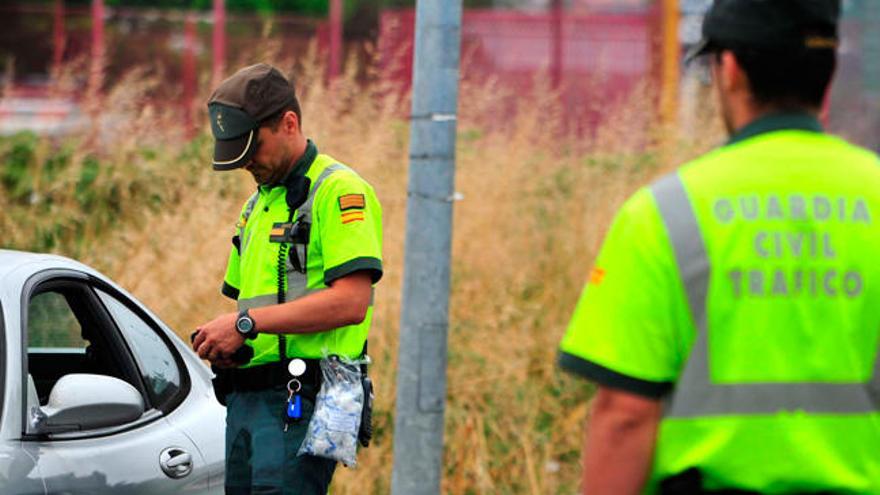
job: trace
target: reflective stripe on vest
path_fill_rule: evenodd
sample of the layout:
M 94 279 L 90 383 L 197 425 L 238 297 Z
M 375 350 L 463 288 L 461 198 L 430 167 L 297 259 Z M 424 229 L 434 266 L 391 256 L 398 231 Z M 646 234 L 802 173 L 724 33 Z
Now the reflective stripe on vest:
M 240 256 L 245 250 L 250 238 L 245 238 L 245 227 L 247 220 L 250 216 L 259 198 L 259 191 L 255 191 L 249 199 L 246 205 L 243 216 L 243 220 L 240 224 L 239 230 L 240 248 Z
M 277 293 L 270 294 L 243 299 L 238 302 L 238 309 L 239 311 L 277 304 Z M 320 292 L 327 289 L 322 288 L 318 289 L 308 289 L 299 292 L 287 291 L 285 297 L 285 301 L 289 301 L 307 295 Z M 375 288 L 371 288 L 371 295 L 369 305 L 374 305 Z
M 288 255 L 286 259 L 287 287 L 284 300 L 290 301 L 321 290 L 317 289 L 309 290 L 307 286 L 307 273 L 302 273 L 294 269 Z M 312 209 L 317 191 L 325 180 L 334 172 L 348 169 L 343 165 L 335 163 L 325 168 L 318 177 L 313 185 L 305 202 L 297 209 L 298 221 L 303 221 L 312 224 Z M 270 293 L 237 300 L 237 306 L 239 311 L 270 305 L 278 304 L 277 293 Z M 245 211 L 245 222 L 256 205 L 258 192 L 248 201 Z M 301 260 L 305 260 L 307 246 L 294 244 L 293 246 Z M 245 249 L 246 242 L 242 239 L 242 254 Z M 244 228 L 242 226 L 240 236 L 244 237 Z
M 868 383 L 843 383 L 813 382 L 713 384 L 710 376 L 707 319 L 707 299 L 711 269 L 701 231 L 683 183 L 677 173 L 672 173 L 654 184 L 651 189 L 670 240 L 697 334 L 686 364 L 666 407 L 665 414 L 667 418 L 724 415 L 771 414 L 783 411 L 801 411 L 811 413 L 866 413 L 880 410 L 880 352 L 875 360 L 872 378 Z

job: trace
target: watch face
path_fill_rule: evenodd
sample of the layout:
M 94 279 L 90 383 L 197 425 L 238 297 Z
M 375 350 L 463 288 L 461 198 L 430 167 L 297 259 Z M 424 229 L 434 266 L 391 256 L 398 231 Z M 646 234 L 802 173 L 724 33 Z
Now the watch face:
M 247 316 L 243 316 L 237 320 L 236 324 L 237 330 L 241 333 L 248 333 L 254 328 L 253 320 Z

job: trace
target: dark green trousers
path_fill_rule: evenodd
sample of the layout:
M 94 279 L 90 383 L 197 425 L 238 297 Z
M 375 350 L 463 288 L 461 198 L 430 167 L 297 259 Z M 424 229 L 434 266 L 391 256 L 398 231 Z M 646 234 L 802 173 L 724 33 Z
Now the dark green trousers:
M 227 495 L 323 495 L 327 493 L 336 465 L 336 461 L 312 456 L 296 456 L 307 431 L 308 421 L 314 410 L 314 398 L 317 391 L 312 387 L 303 387 L 302 394 L 303 419 L 284 430 L 283 416 L 288 393 L 284 387 L 260 391 L 232 392 L 227 397 L 226 460 L 225 486 Z

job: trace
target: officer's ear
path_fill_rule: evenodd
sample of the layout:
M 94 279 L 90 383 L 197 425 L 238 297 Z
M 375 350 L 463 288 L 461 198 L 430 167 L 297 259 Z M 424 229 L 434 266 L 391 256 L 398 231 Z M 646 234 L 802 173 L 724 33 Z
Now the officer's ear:
M 740 93 L 744 91 L 750 91 L 750 85 L 746 74 L 732 50 L 724 50 L 717 54 L 715 62 L 716 70 L 715 77 L 717 77 L 721 88 L 727 93 Z
M 291 111 L 286 111 L 282 118 L 281 125 L 282 130 L 287 134 L 292 135 L 297 135 L 301 133 L 301 129 L 299 120 L 295 112 Z

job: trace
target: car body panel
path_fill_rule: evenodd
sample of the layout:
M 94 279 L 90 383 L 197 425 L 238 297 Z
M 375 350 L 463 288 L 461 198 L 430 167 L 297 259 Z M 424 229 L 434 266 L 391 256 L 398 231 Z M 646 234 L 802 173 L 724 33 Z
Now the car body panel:
M 216 401 L 211 386 L 211 372 L 181 339 L 151 311 L 115 283 L 92 268 L 64 257 L 0 250 L 0 314 L 2 321 L 0 332 L 0 454 L 0 494 L 71 493 L 118 493 L 124 491 L 126 495 L 161 493 L 223 493 L 225 408 Z M 30 439 L 22 433 L 28 417 L 24 402 L 27 380 L 24 350 L 23 312 L 28 303 L 26 292 L 35 279 L 71 273 L 84 280 L 92 279 L 111 287 L 129 304 L 138 308 L 165 337 L 169 349 L 180 358 L 181 373 L 189 376 L 188 394 L 174 409 L 163 413 L 154 409 L 130 427 L 65 438 L 64 434 Z M 193 471 L 182 479 L 174 479 L 164 474 L 160 466 L 160 453 L 171 446 L 191 454 Z
M 128 495 L 178 493 L 207 493 L 209 476 L 204 470 L 205 462 L 187 437 L 162 418 L 135 429 L 107 437 L 88 438 L 58 441 L 23 441 L 22 446 L 38 465 L 40 475 L 46 483 L 47 494 L 57 493 L 90 495 L 121 493 Z M 192 454 L 193 464 L 193 474 L 182 479 L 172 479 L 164 475 L 160 466 L 160 454 L 167 447 L 178 447 Z

